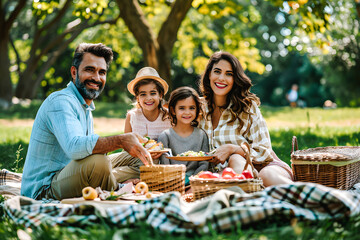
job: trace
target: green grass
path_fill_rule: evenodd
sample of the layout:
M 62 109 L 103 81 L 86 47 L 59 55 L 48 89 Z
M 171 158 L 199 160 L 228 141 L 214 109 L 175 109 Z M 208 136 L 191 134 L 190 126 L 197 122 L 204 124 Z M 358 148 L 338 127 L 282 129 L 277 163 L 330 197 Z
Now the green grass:
M 303 149 L 324 146 L 360 146 L 360 108 L 344 108 L 329 110 L 325 110 L 318 108 L 305 109 L 275 108 L 265 106 L 261 109 L 269 127 L 273 147 L 278 156 L 286 162 L 290 164 L 290 156 L 292 149 L 292 136 L 297 136 L 299 149 Z M 358 239 L 357 234 L 360 229 L 360 217 L 335 221 L 307 222 L 301 221 L 295 222 L 288 219 L 270 219 L 248 226 L 241 226 L 228 233 L 221 233 L 213 232 L 207 236 L 190 236 L 196 239 L 304 239 Z M 41 230 L 34 231 L 30 234 L 33 238 L 44 239 L 108 239 L 115 238 L 140 239 L 185 239 L 187 236 L 171 236 L 150 228 L 143 223 L 139 223 L 135 226 L 120 229 L 116 227 L 103 224 L 82 229 L 61 227 L 51 228 L 43 225 Z M 0 167 L 21 172 L 29 142 L 31 127 L 5 126 L 0 125 Z M 0 112 L 0 119 L 14 120 L 19 119 L 34 118 L 39 104 L 35 102 L 27 107 L 16 106 L 5 112 Z M 120 110 L 120 104 L 97 104 L 94 116 L 99 117 L 124 117 L 128 108 L 123 106 Z M 16 231 L 23 228 L 6 219 L 0 209 L 0 239 L 17 239 Z

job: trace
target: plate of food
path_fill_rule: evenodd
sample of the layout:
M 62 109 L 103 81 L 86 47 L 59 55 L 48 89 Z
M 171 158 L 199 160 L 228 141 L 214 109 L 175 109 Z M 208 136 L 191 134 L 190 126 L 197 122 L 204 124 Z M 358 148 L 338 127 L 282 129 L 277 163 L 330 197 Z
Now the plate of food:
M 144 194 L 138 193 L 134 193 L 124 194 L 120 196 L 120 199 L 125 200 L 136 200 L 134 201 L 143 200 L 147 200 L 158 197 L 162 195 L 163 195 L 163 193 L 154 191 Z
M 172 150 L 169 148 L 165 148 L 161 150 L 147 150 L 151 153 L 164 153 L 169 152 Z
M 167 156 L 166 158 L 179 161 L 203 161 L 210 160 L 214 157 L 210 156 L 206 156 L 194 157 L 189 157 L 173 156 L 171 157 Z
M 167 156 L 166 158 L 174 160 L 183 161 L 203 161 L 210 160 L 214 157 L 211 155 L 209 155 L 209 154 L 202 151 L 196 152 L 192 151 L 188 151 L 183 153 L 176 155 L 178 156 Z

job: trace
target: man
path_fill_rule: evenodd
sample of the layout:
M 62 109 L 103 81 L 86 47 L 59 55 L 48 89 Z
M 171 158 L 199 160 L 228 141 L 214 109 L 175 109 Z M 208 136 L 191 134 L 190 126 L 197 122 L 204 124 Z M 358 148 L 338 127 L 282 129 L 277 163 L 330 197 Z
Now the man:
M 92 44 L 82 43 L 76 48 L 71 69 L 72 80 L 65 89 L 51 94 L 42 104 L 35 118 L 24 168 L 22 180 L 21 194 L 36 199 L 48 198 L 59 199 L 81 196 L 82 189 L 87 186 L 100 187 L 105 190 L 118 189 L 118 182 L 139 176 L 139 165 L 148 164 L 152 161 L 150 154 L 142 146 L 139 141 L 141 137 L 132 133 L 105 137 L 99 137 L 93 130 L 93 120 L 91 111 L 95 109 L 93 100 L 99 96 L 105 86 L 107 70 L 113 58 L 113 53 L 111 49 L 102 44 Z M 134 157 L 123 159 L 121 153 L 108 156 L 104 154 L 122 148 Z

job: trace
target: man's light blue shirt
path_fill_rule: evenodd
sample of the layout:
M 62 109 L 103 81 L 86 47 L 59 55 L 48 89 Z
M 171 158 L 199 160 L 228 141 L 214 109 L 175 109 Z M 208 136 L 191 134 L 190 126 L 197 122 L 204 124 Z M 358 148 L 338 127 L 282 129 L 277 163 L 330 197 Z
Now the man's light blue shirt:
M 49 188 L 53 177 L 56 173 L 65 167 L 70 161 L 84 158 L 91 155 L 99 136 L 94 133 L 92 112 L 95 108 L 93 101 L 89 107 L 72 81 L 70 82 L 65 89 L 53 93 L 48 96 L 42 104 L 37 113 L 33 126 L 22 178 L 21 194 L 34 199 L 45 189 Z

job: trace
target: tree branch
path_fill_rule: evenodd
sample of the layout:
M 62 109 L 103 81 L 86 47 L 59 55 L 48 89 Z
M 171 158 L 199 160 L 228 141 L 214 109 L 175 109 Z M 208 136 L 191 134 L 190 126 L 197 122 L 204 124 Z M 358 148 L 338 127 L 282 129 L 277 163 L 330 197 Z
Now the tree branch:
M 179 29 L 182 22 L 186 16 L 187 13 L 191 7 L 193 0 L 176 0 L 173 5 L 169 14 L 167 18 L 163 24 L 159 32 L 158 38 L 158 42 L 160 46 L 172 49 L 173 45 L 175 42 L 177 38 L 177 34 Z
M 65 4 L 64 5 L 53 19 L 47 24 L 43 27 L 39 29 L 40 33 L 45 31 L 51 28 L 54 24 L 59 22 L 64 16 L 71 5 L 72 1 L 73 0 L 67 0 Z
M 21 72 L 20 69 L 20 65 L 22 61 L 20 56 L 17 50 L 11 37 L 12 36 L 9 36 L 9 40 L 12 47 L 15 53 L 16 57 L 16 62 L 18 66 L 17 70 L 18 74 L 19 76 Z
M 120 0 L 116 0 L 120 10 L 120 15 L 131 32 L 137 41 L 141 49 L 145 52 L 148 48 L 148 44 L 151 44 L 158 48 L 158 44 L 156 43 L 154 35 L 149 25 L 146 20 L 138 3 L 137 0 L 126 0 L 124 1 Z
M 19 0 L 19 1 L 14 10 L 10 15 L 8 19 L 6 20 L 4 24 L 4 28 L 3 32 L 5 33 L 9 32 L 10 29 L 13 23 L 16 19 L 19 14 L 26 4 L 27 1 L 25 0 Z

